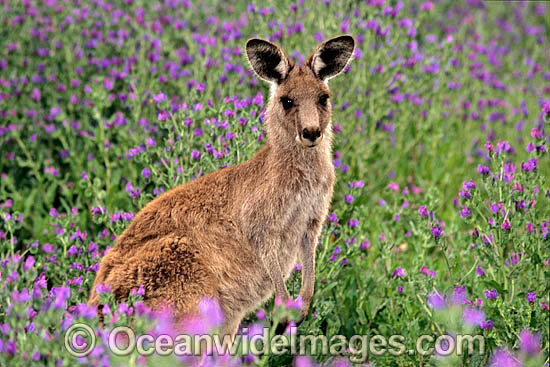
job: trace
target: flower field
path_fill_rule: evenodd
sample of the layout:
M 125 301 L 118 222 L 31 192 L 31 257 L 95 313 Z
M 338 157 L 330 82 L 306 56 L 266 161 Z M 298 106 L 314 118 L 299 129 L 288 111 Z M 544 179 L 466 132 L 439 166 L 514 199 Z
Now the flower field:
M 357 0 L 262 1 L 119 0 L 0 0 L 0 341 L 0 366 L 401 366 L 541 367 L 550 364 L 550 2 Z M 169 315 L 153 315 L 142 302 L 143 289 L 136 289 L 126 303 L 116 304 L 109 288 L 100 290 L 106 306 L 105 328 L 99 327 L 96 311 L 86 305 L 101 258 L 140 209 L 163 192 L 221 168 L 249 160 L 267 139 L 264 122 L 270 87 L 255 77 L 242 52 L 249 37 L 262 37 L 282 46 L 296 63 L 303 63 L 318 43 L 345 32 L 356 39 L 354 58 L 343 74 L 331 81 L 336 181 L 333 201 L 317 248 L 315 293 L 311 313 L 296 331 L 300 335 L 345 336 L 403 335 L 403 350 L 412 351 L 421 335 L 448 335 L 450 343 L 459 335 L 483 336 L 484 351 L 453 353 L 364 353 L 366 346 L 349 346 L 327 354 L 307 347 L 305 355 L 267 353 L 202 359 L 173 355 L 119 355 L 108 350 L 109 329 L 131 324 L 136 333 L 176 334 Z M 284 306 L 274 299 L 243 321 L 249 333 L 294 312 L 299 299 Z M 66 331 L 77 322 L 92 327 L 97 339 L 91 354 L 76 357 L 66 349 Z M 194 333 L 214 331 L 221 318 L 215 303 L 204 303 L 203 316 L 186 327 Z M 286 285 L 294 298 L 300 293 L 300 270 L 298 265 Z

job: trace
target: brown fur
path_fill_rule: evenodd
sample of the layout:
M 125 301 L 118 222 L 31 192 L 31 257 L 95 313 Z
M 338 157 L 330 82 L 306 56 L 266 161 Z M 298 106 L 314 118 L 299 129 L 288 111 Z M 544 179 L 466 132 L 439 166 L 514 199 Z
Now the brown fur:
M 335 177 L 331 157 L 331 102 L 323 106 L 318 99 L 324 94 L 330 94 L 326 80 L 342 71 L 351 57 L 353 50 L 353 38 L 344 35 L 320 45 L 304 66 L 295 66 L 278 47 L 266 41 L 254 39 L 247 42 L 247 55 L 252 67 L 260 77 L 272 83 L 272 93 L 267 109 L 268 143 L 249 161 L 217 171 L 169 191 L 149 203 L 138 213 L 129 226 L 118 238 L 116 244 L 103 258 L 90 295 L 89 304 L 100 307 L 96 286 L 102 283 L 109 285 L 117 300 L 124 300 L 132 289 L 144 284 L 146 304 L 155 310 L 170 305 L 178 319 L 197 312 L 198 303 L 203 296 L 218 300 L 226 318 L 220 333 L 234 336 L 242 317 L 263 303 L 274 293 L 284 301 L 290 297 L 285 282 L 299 256 L 302 263 L 302 318 L 306 316 L 313 298 L 315 270 L 315 249 L 322 226 L 328 212 Z M 304 129 L 317 129 L 322 136 L 313 143 L 302 136 Z M 283 96 L 294 101 L 292 109 L 285 110 L 280 100 Z M 325 48 L 333 53 L 322 54 Z M 322 60 L 313 65 L 315 59 Z

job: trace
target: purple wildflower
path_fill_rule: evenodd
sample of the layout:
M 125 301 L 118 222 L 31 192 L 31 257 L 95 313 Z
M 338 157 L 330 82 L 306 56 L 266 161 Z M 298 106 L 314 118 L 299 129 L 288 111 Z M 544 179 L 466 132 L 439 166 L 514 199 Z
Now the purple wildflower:
M 520 349 L 528 355 L 533 356 L 537 356 L 540 352 L 540 336 L 531 332 L 528 330 L 522 330 L 519 336 Z
M 490 367 L 522 367 L 522 365 L 518 358 L 508 352 L 501 349 L 496 352 L 492 355 Z
M 346 204 L 351 204 L 353 202 L 354 198 L 352 194 L 347 194 L 344 196 Z
M 146 177 L 146 179 L 150 177 L 151 173 L 150 169 L 146 167 L 142 170 L 141 174 L 145 179 Z
M 463 319 L 465 322 L 467 324 L 475 326 L 481 326 L 481 324 L 485 321 L 485 317 L 483 311 L 480 310 L 472 307 L 466 307 L 463 312 Z
M 401 267 L 399 267 L 395 269 L 392 275 L 392 276 L 403 277 L 406 275 L 404 269 Z
M 438 293 L 436 292 L 435 292 L 428 295 L 427 300 L 428 305 L 433 308 L 433 309 L 438 310 L 442 309 L 446 307 L 446 302 L 444 297 Z
M 490 289 L 492 290 L 486 289 L 485 292 L 485 297 L 488 299 L 496 299 L 498 297 L 498 293 L 496 289 Z
M 493 321 L 491 320 L 487 320 L 489 321 L 484 322 L 486 321 L 481 322 L 481 328 L 485 329 L 486 330 L 492 330 L 493 328 Z
M 471 216 L 471 212 L 467 206 L 464 206 L 462 210 L 461 209 L 460 214 L 463 219 L 467 218 Z
M 442 234 L 442 230 L 440 226 L 434 225 L 431 229 L 432 234 L 436 240 L 440 238 Z
M 425 205 L 424 205 L 420 206 L 420 207 L 418 211 L 419 214 L 425 217 L 428 217 L 428 213 L 427 208 Z

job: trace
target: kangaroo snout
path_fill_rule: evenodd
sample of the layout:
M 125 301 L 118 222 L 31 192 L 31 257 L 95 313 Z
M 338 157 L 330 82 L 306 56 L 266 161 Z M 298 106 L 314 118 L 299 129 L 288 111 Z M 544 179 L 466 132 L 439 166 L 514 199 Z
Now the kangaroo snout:
M 302 143 L 306 146 L 311 147 L 313 147 L 319 143 L 322 139 L 322 135 L 320 127 L 313 127 L 309 128 L 304 128 L 301 133 L 300 139 Z

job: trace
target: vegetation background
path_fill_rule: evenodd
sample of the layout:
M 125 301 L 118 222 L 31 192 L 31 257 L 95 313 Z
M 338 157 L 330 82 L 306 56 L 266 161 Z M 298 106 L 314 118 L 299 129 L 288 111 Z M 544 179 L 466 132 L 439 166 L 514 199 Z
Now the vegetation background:
M 172 358 L 117 357 L 105 352 L 106 331 L 98 331 L 99 344 L 89 356 L 77 360 L 64 349 L 64 331 L 78 320 L 97 327 L 95 313 L 85 305 L 100 259 L 139 210 L 157 195 L 206 173 L 247 160 L 265 143 L 264 113 L 269 87 L 255 79 L 242 53 L 246 39 L 256 35 L 280 44 L 296 62 L 303 62 L 318 42 L 345 32 L 357 40 L 355 58 L 344 75 L 332 80 L 337 181 L 331 210 L 318 249 L 316 294 L 311 315 L 299 328 L 299 334 L 346 335 L 405 334 L 408 350 L 419 335 L 470 333 L 485 336 L 486 354 L 469 356 L 367 355 L 363 365 L 396 366 L 548 366 L 549 355 L 550 203 L 548 139 L 550 106 L 550 4 L 542 2 L 345 0 L 259 2 L 166 0 L 160 1 L 0 0 L 0 366 L 78 365 L 175 365 Z M 313 353 L 310 358 L 264 355 L 230 363 L 263 366 L 348 365 L 348 350 L 341 359 Z M 159 330 L 144 308 L 138 291 L 126 304 L 111 304 L 107 328 L 128 323 L 129 314 L 137 313 L 136 330 Z M 245 322 L 268 323 L 273 301 Z M 299 268 L 288 283 L 293 296 L 299 295 Z M 187 365 L 189 360 L 177 359 L 178 364 Z

